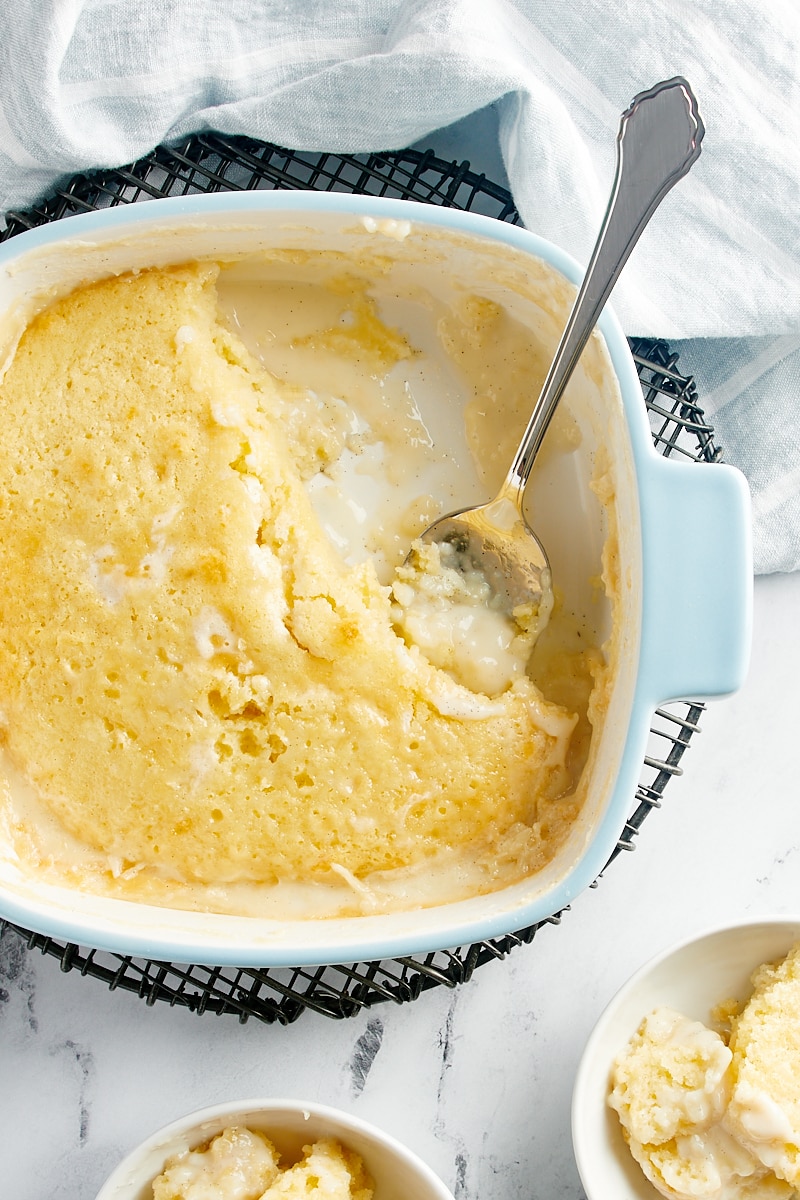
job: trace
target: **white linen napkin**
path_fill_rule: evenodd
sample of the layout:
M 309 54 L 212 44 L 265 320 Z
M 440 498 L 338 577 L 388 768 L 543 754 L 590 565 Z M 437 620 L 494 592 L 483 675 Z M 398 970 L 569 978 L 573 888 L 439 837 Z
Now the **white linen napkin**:
M 688 78 L 697 96 L 707 132 L 700 161 L 663 203 L 616 286 L 613 303 L 627 333 L 682 339 L 680 367 L 695 372 L 701 401 L 716 427 L 727 460 L 745 469 L 754 494 L 756 570 L 768 571 L 800 568 L 800 424 L 795 396 L 800 367 L 800 9 L 797 0 L 571 0 L 335 0 L 169 0 L 18 0 L 5 14 L 0 60 L 0 213 L 41 200 L 64 175 L 131 162 L 157 145 L 205 129 L 247 134 L 295 149 L 359 152 L 400 149 L 491 104 L 497 113 L 499 145 L 523 223 L 586 262 L 605 206 L 614 166 L 613 144 L 620 114 L 637 92 L 677 73 Z

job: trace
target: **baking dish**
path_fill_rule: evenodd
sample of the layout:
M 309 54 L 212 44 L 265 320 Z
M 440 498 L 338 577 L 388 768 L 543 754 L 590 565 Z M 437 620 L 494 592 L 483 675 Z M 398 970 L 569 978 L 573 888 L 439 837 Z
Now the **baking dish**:
M 541 872 L 492 894 L 377 916 L 284 920 L 193 912 L 103 898 L 29 879 L 18 863 L 6 858 L 0 864 L 0 914 L 28 929 L 103 949 L 177 961 L 248 965 L 293 965 L 375 959 L 469 943 L 530 925 L 558 911 L 598 876 L 613 849 L 630 808 L 655 706 L 670 700 L 725 695 L 741 684 L 748 656 L 751 578 L 747 489 L 741 474 L 727 466 L 670 462 L 654 451 L 634 364 L 620 327 L 608 309 L 593 340 L 593 358 L 572 385 L 568 402 L 584 436 L 579 452 L 541 470 L 529 489 L 535 525 L 552 554 L 554 574 L 575 607 L 583 612 L 600 638 L 609 634 L 610 607 L 598 601 L 594 585 L 606 532 L 592 484 L 598 458 L 607 455 L 615 480 L 614 520 L 619 532 L 619 574 L 614 622 L 619 641 L 607 714 L 593 752 L 591 789 L 564 847 Z M 85 282 L 126 271 L 200 258 L 224 260 L 267 252 L 377 254 L 398 281 L 444 293 L 466 286 L 503 305 L 555 345 L 580 269 L 562 252 L 526 231 L 472 214 L 408 202 L 335 194 L 258 192 L 187 197 L 116 208 L 31 231 L 0 247 L 0 342 L 5 362 L 30 316 L 50 300 Z M 691 614 L 678 639 L 668 635 L 675 611 Z

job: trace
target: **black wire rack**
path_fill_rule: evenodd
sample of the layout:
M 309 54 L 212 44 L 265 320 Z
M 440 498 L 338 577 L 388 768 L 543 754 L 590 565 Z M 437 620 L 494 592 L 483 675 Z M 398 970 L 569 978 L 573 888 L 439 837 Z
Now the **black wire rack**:
M 192 136 L 175 145 L 160 147 L 130 166 L 72 177 L 34 209 L 8 213 L 0 242 L 30 228 L 84 212 L 163 197 L 232 190 L 308 189 L 404 198 L 476 212 L 516 225 L 520 222 L 510 191 L 471 170 L 469 162 L 446 162 L 427 150 L 361 155 L 297 152 L 245 137 L 225 137 L 211 133 Z M 0 959 L 13 963 L 28 947 L 58 961 L 63 972 L 74 971 L 138 996 L 150 1006 L 162 1002 L 196 1012 L 233 1015 L 268 1023 L 291 1024 L 307 1011 L 342 1019 L 383 1002 L 408 1003 L 435 986 L 454 988 L 468 981 L 477 969 L 532 941 L 540 927 L 560 922 L 563 912 L 515 933 L 467 946 L 389 960 L 320 967 L 258 969 L 188 965 L 134 958 L 56 941 L 0 920 Z M 693 380 L 679 373 L 676 355 L 663 340 L 637 338 L 630 341 L 649 417 L 654 445 L 664 455 L 705 462 L 717 462 L 721 457 L 698 401 Z M 654 716 L 648 748 L 627 821 L 609 863 L 633 846 L 647 814 L 659 807 L 667 783 L 682 772 L 681 759 L 699 727 L 703 704 L 683 702 L 661 707 Z

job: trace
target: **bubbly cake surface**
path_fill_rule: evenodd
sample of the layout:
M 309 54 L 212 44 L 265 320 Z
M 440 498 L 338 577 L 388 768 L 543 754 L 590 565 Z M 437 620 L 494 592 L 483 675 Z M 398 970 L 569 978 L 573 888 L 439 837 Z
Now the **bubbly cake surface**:
M 758 1159 L 795 1188 L 800 1188 L 800 948 L 799 944 L 779 963 L 763 965 L 753 976 L 753 994 L 742 1012 L 734 1021 L 731 1042 L 736 1080 L 727 1117 L 742 1141 Z
M 5 485 L 0 512 L 0 707 L 5 752 L 63 827 L 114 865 L 112 871 L 209 885 L 337 878 L 353 882 L 457 850 L 496 864 L 516 860 L 533 870 L 549 857 L 557 828 L 571 819 L 565 763 L 574 716 L 546 700 L 526 676 L 495 698 L 460 687 L 393 628 L 390 597 L 368 562 L 348 568 L 320 529 L 303 481 L 335 452 L 324 429 L 289 420 L 276 382 L 217 319 L 214 266 L 196 264 L 100 281 L 56 303 L 32 322 L 0 387 L 4 426 L 0 466 Z

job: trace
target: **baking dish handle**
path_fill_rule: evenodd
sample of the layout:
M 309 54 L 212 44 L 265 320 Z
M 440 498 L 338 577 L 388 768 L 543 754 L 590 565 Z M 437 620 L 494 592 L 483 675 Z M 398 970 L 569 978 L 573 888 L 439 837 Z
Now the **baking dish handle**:
M 641 680 L 654 706 L 671 700 L 708 698 L 733 693 L 744 682 L 749 662 L 751 637 L 753 589 L 750 496 L 743 474 L 728 465 L 680 463 L 659 456 L 648 465 L 647 482 L 641 496 L 644 575 Z

